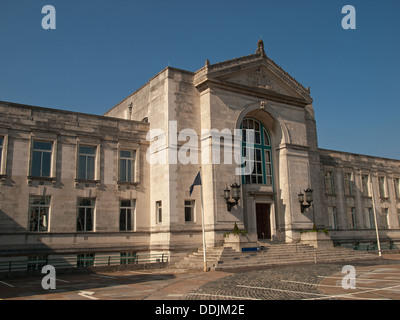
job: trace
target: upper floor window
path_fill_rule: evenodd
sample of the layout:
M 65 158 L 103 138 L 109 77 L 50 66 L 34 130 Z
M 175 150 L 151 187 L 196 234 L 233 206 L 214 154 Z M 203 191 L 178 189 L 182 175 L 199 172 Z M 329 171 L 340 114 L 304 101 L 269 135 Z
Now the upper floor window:
M 0 176 L 2 171 L 1 169 L 2 167 L 3 152 L 4 138 L 5 137 L 0 136 Z
M 36 177 L 51 177 L 51 169 L 52 147 L 52 142 L 38 141 L 33 141 L 32 153 L 31 172 L 31 176 Z
M 334 187 L 333 172 L 331 171 L 326 171 L 325 174 L 325 193 L 328 195 L 333 195 L 334 193 Z
M 362 175 L 362 190 L 363 196 L 368 197 L 370 196 L 369 187 L 369 175 Z
M 395 195 L 396 199 L 400 199 L 400 178 L 394 178 L 394 187 Z
M 135 157 L 136 153 L 135 151 L 125 150 L 121 150 L 119 156 L 120 154 L 120 158 L 119 163 L 120 163 L 119 170 L 119 181 L 122 182 L 134 182 L 135 180 Z
M 354 185 L 353 174 L 351 173 L 344 173 L 344 179 L 345 195 L 349 196 L 353 196 L 355 193 L 355 189 Z
M 88 146 L 79 146 L 78 169 L 78 179 L 87 180 L 95 180 L 95 168 L 96 152 L 97 148 L 96 147 Z
M 379 176 L 378 178 L 379 194 L 380 198 L 386 198 L 386 188 L 385 177 L 383 176 Z
M 242 148 L 243 151 L 242 156 L 244 157 L 245 161 L 243 165 L 243 184 L 260 184 L 273 185 L 272 158 L 270 137 L 267 131 L 259 121 L 249 118 L 245 118 L 242 122 L 241 127 L 243 131 L 242 136 L 243 141 Z M 254 144 L 247 140 L 246 130 L 254 130 Z M 252 172 L 246 172 L 246 168 L 251 168 Z

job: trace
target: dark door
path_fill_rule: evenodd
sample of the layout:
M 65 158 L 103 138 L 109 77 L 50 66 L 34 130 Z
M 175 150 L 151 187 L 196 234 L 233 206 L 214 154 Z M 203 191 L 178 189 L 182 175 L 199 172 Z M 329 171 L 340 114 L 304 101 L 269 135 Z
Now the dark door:
M 257 231 L 258 239 L 265 239 L 270 240 L 271 238 L 270 214 L 270 204 L 262 203 L 256 203 L 256 215 Z

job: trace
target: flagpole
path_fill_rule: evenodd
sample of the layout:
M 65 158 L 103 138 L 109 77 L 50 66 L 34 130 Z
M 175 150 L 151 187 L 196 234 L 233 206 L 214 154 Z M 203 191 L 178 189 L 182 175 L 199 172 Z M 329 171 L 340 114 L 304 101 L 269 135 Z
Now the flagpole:
M 381 250 L 379 236 L 377 220 L 376 211 L 374 196 L 374 191 L 372 185 L 372 176 L 370 177 L 370 181 L 372 196 L 372 201 L 374 213 L 375 228 L 376 232 L 377 241 L 379 257 L 381 257 Z
M 202 228 L 203 246 L 203 256 L 204 266 L 203 271 L 205 272 L 209 271 L 207 269 L 206 250 L 205 230 L 204 218 L 203 199 L 203 180 L 201 172 L 201 166 L 200 168 L 200 172 L 202 181 L 201 182 L 201 203 L 202 221 Z

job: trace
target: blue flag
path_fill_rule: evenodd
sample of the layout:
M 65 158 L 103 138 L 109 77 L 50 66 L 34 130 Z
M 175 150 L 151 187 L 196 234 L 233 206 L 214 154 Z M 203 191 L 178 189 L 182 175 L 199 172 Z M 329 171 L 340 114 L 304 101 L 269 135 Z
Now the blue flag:
M 201 172 L 199 171 L 193 183 L 190 187 L 190 196 L 192 193 L 195 185 L 201 185 Z

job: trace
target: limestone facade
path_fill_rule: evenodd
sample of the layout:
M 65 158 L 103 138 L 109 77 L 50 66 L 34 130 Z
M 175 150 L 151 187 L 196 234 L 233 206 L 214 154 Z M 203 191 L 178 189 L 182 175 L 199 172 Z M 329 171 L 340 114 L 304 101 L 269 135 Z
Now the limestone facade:
M 400 161 L 328 150 L 318 149 L 316 125 L 310 89 L 305 88 L 267 56 L 260 40 L 254 54 L 212 65 L 207 59 L 203 68 L 193 72 L 167 67 L 141 87 L 102 116 L 90 115 L 0 102 L 1 171 L 0 198 L 0 251 L 2 256 L 37 254 L 67 254 L 147 251 L 179 254 L 192 251 L 202 246 L 202 206 L 207 247 L 224 245 L 224 232 L 233 230 L 234 224 L 248 232 L 248 239 L 255 243 L 260 238 L 286 242 L 298 241 L 301 231 L 313 228 L 326 228 L 335 245 L 377 241 L 372 213 L 376 212 L 380 237 L 394 244 L 400 243 Z M 236 174 L 241 165 L 234 160 L 233 136 L 246 126 L 257 127 L 260 135 L 253 148 L 260 150 L 253 163 L 260 174 L 247 177 Z M 51 142 L 51 174 L 45 178 L 32 176 L 34 141 Z M 29 217 L 34 196 L 51 197 L 45 231 L 30 231 Z M 76 227 L 82 210 L 81 198 L 94 199 L 92 229 L 83 231 Z M 134 180 L 127 182 L 119 181 L 123 155 L 121 151 L 134 151 Z M 235 182 L 240 185 L 240 200 L 228 211 L 223 191 Z M 124 201 L 132 201 L 132 230 L 120 230 Z M 302 213 L 297 195 L 308 187 L 313 189 L 313 204 Z M 79 177 L 82 158 L 94 160 L 94 176 L 88 180 Z M 196 186 L 191 195 L 188 190 L 200 169 L 203 186 Z M 91 147 L 95 154 L 80 158 L 80 146 Z M 153 158 L 166 160 L 152 163 Z

